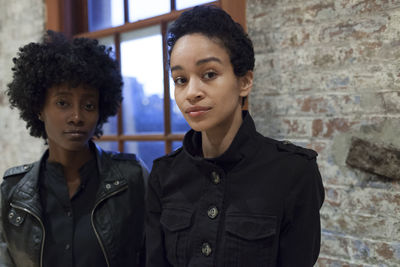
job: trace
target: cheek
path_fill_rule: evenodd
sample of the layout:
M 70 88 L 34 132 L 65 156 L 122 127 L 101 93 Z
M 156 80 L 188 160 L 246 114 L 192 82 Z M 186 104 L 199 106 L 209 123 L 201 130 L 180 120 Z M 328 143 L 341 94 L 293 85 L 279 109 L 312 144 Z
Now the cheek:
M 91 117 L 91 123 L 96 126 L 100 118 L 99 113 L 95 114 L 94 113 Z
M 182 92 L 178 92 L 175 90 L 174 89 L 174 93 L 175 101 L 176 103 L 179 108 L 180 109 L 181 109 L 183 101 L 182 102 L 183 95 L 182 97 Z

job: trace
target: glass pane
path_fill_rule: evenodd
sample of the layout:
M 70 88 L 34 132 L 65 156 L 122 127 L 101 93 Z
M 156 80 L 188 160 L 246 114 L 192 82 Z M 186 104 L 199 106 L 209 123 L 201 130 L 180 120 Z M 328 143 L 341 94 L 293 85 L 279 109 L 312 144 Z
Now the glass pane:
M 171 11 L 170 6 L 170 0 L 145 0 L 147 1 L 139 0 L 129 0 L 129 21 L 132 22 L 156 16 L 163 14 L 168 13 Z
M 89 31 L 94 31 L 117 26 L 124 24 L 124 0 L 88 0 L 88 23 Z
M 108 151 L 118 151 L 118 144 L 117 142 L 107 141 L 96 141 L 95 143 L 100 146 L 103 150 Z
M 176 9 L 179 10 L 184 9 L 190 7 L 191 7 L 202 4 L 213 2 L 214 1 L 206 0 L 176 0 Z
M 103 135 L 117 135 L 117 114 L 116 116 L 110 117 L 108 118 L 108 122 L 104 123 L 102 128 L 103 130 Z
M 180 110 L 176 104 L 174 96 L 174 84 L 172 79 L 171 77 L 169 82 L 170 86 L 170 104 L 171 112 L 170 110 L 171 116 L 171 130 L 173 133 L 180 132 L 178 133 L 183 133 L 187 132 L 190 128 L 190 127 L 184 118 Z
M 162 45 L 162 38 L 160 32 L 160 25 L 124 34 L 121 37 L 121 67 L 124 83 L 123 95 L 124 99 L 122 107 L 123 121 L 123 133 L 128 134 L 157 132 L 159 133 L 164 131 L 163 114 L 163 68 Z
M 134 153 L 140 157 L 144 162 L 149 169 L 149 170 L 152 168 L 153 160 L 165 154 L 165 145 L 163 141 L 145 141 L 143 142 L 125 142 L 124 145 L 124 151 L 128 153 Z

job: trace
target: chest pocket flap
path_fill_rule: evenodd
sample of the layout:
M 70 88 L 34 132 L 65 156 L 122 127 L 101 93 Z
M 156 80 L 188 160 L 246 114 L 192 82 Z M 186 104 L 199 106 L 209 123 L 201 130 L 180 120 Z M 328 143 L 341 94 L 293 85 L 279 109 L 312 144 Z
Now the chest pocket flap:
M 187 209 L 181 208 L 164 208 L 164 209 L 161 215 L 160 221 L 163 226 L 168 230 L 172 232 L 179 231 L 183 230 L 187 228 L 191 225 L 192 211 Z
M 243 239 L 250 240 L 257 240 L 266 238 L 275 235 L 276 231 L 276 222 L 277 220 L 275 216 L 260 215 L 248 214 L 227 214 L 226 223 L 226 231 L 230 233 Z

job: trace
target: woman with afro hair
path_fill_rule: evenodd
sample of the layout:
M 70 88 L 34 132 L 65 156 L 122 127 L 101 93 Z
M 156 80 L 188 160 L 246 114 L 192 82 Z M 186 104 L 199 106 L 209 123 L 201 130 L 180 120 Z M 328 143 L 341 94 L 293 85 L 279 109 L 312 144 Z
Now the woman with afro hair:
M 250 92 L 253 84 L 254 52 L 252 43 L 241 27 L 224 10 L 211 6 L 198 6 L 181 14 L 168 31 L 168 42 L 171 75 L 175 85 L 174 93 L 176 102 L 184 117 L 192 129 L 185 134 L 182 147 L 170 154 L 155 160 L 149 179 L 147 199 L 146 234 L 146 247 L 147 267 L 195 266 L 208 267 L 262 267 L 266 266 L 293 267 L 312 267 L 317 260 L 320 246 L 320 219 L 319 210 L 324 200 L 324 191 L 314 151 L 265 137 L 256 131 L 255 124 L 249 112 L 243 110 L 243 104 Z
M 102 126 L 109 117 L 116 114 L 121 101 L 122 79 L 117 62 L 111 58 L 110 50 L 95 40 L 84 38 L 67 39 L 60 33 L 47 31 L 41 42 L 28 44 L 21 48 L 14 62 L 12 83 L 8 84 L 7 93 L 11 106 L 18 109 L 31 135 L 45 140 L 48 149 L 37 162 L 11 168 L 5 172 L 1 186 L 0 241 L 0 265 L 22 267 L 71 266 L 141 266 L 144 238 L 144 199 L 145 181 L 148 173 L 145 167 L 134 154 L 129 154 L 105 152 L 92 141 L 94 136 L 102 136 Z

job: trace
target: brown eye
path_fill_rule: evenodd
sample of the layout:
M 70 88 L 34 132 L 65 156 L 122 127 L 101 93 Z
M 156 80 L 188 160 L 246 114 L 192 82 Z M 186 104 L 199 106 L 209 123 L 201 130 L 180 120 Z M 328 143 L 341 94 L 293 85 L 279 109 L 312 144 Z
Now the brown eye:
M 175 85 L 181 85 L 185 84 L 187 80 L 185 78 L 181 77 L 178 77 L 175 79 L 174 80 Z
M 96 108 L 94 104 L 89 103 L 85 105 L 84 108 L 89 111 L 92 111 L 96 109 L 94 108 Z
M 216 77 L 217 75 L 217 73 L 213 71 L 210 71 L 206 72 L 203 76 L 204 79 L 209 80 L 210 80 Z
M 56 105 L 62 108 L 64 108 L 68 106 L 68 103 L 66 101 L 62 100 L 58 100 L 56 103 Z

